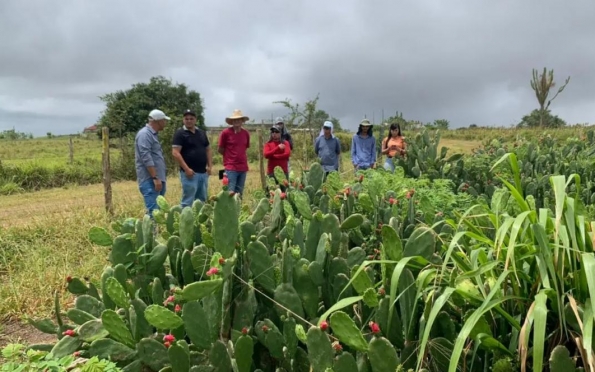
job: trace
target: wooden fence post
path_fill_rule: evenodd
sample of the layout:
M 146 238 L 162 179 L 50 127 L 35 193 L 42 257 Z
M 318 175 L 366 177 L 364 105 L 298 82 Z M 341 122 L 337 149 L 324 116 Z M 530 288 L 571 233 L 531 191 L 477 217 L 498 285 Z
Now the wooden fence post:
M 69 158 L 70 164 L 73 164 L 74 159 L 74 155 L 73 140 L 72 136 L 70 136 L 69 139 Z
M 266 180 L 264 166 L 263 146 L 262 129 L 261 127 L 261 129 L 257 129 L 258 143 L 258 150 L 259 168 L 261 183 L 263 190 L 266 190 L 266 185 L 267 187 Z
M 104 191 L 105 205 L 106 212 L 113 216 L 112 194 L 111 181 L 111 173 L 109 147 L 109 129 L 106 127 L 102 127 L 102 162 Z

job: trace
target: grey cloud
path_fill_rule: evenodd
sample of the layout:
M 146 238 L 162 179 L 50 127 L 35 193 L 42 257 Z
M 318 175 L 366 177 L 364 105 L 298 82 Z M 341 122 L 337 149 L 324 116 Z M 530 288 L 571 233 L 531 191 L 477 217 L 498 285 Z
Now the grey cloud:
M 271 102 L 287 98 L 302 103 L 320 93 L 319 107 L 342 120 L 344 126 L 353 129 L 365 114 L 379 121 L 383 108 L 386 118 L 399 109 L 406 118 L 427 121 L 445 117 L 455 126 L 513 124 L 538 105 L 529 84 L 532 68 L 554 68 L 558 85 L 570 74 L 572 82 L 551 106 L 553 112 L 571 123 L 595 122 L 595 112 L 588 105 L 594 98 L 595 73 L 591 71 L 595 58 L 592 41 L 595 36 L 595 3 L 591 0 L 556 1 L 552 0 L 508 0 L 485 2 L 457 0 L 438 2 L 427 0 L 401 2 L 387 1 L 297 2 L 249 1 L 177 1 L 141 0 L 88 2 L 65 0 L 59 2 L 6 0 L 0 2 L 0 93 L 0 129 L 14 127 L 44 135 L 50 122 L 56 133 L 77 132 L 97 119 L 103 108 L 99 96 L 161 74 L 200 92 L 205 102 L 207 125 L 218 125 L 236 107 L 257 120 L 285 114 L 284 108 Z

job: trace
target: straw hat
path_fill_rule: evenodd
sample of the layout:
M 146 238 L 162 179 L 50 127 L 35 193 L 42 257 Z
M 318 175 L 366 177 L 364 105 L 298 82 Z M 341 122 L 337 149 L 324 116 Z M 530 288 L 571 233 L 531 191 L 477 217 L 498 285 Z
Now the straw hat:
M 226 123 L 231 125 L 230 121 L 236 119 L 244 119 L 246 122 L 250 118 L 242 114 L 242 111 L 238 109 L 235 109 L 232 114 L 232 115 L 226 118 Z

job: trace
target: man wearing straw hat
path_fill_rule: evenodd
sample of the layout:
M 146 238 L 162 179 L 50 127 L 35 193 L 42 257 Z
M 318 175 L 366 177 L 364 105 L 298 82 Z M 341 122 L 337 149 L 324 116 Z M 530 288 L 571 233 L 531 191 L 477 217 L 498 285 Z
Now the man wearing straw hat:
M 226 123 L 231 126 L 223 130 L 220 135 L 218 146 L 218 152 L 223 155 L 223 161 L 225 172 L 229 181 L 229 190 L 242 195 L 246 179 L 246 175 L 248 171 L 247 150 L 250 146 L 250 133 L 241 127 L 249 118 L 242 114 L 241 110 L 236 109 L 230 116 L 226 118 Z

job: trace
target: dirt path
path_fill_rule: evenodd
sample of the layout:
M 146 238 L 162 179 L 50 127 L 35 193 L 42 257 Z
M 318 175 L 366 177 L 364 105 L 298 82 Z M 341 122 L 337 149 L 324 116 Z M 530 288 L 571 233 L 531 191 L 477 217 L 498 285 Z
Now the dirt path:
M 22 343 L 27 345 L 45 343 L 53 343 L 57 341 L 57 336 L 46 334 L 40 331 L 28 324 L 15 321 L 10 321 L 0 324 L 0 349 L 10 343 Z

